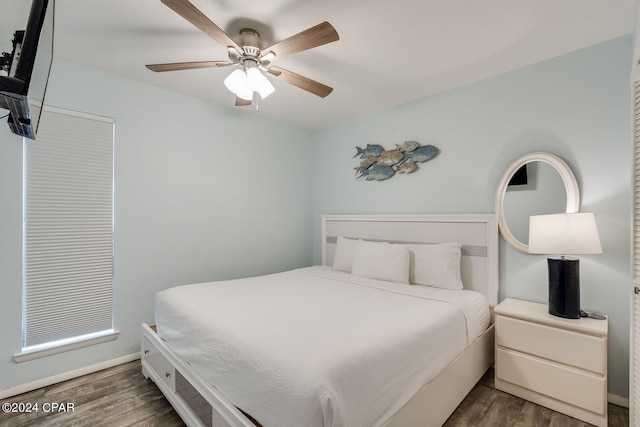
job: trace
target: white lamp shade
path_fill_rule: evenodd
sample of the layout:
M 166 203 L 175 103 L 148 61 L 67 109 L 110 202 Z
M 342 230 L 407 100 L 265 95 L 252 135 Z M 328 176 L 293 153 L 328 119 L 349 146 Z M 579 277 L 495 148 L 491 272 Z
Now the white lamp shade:
M 246 80 L 246 75 L 242 69 L 236 69 L 225 78 L 224 83 L 228 90 L 235 94 L 247 85 Z
M 237 96 L 243 99 L 251 101 L 253 97 L 253 92 L 250 87 L 247 80 L 247 76 L 245 72 L 240 69 L 235 69 L 226 79 L 225 77 L 224 83 L 228 90 L 229 90 Z
M 248 101 L 251 101 L 253 98 L 253 91 L 247 86 L 244 87 L 239 89 L 236 93 L 238 97 Z
M 260 72 L 258 68 L 249 68 L 247 71 L 247 82 L 252 91 L 258 92 L 262 99 L 266 98 L 268 96 L 275 91 L 275 89 L 266 77 Z
M 529 228 L 529 253 L 557 255 L 600 254 L 602 250 L 594 215 L 590 213 L 566 213 L 560 214 L 531 216 Z

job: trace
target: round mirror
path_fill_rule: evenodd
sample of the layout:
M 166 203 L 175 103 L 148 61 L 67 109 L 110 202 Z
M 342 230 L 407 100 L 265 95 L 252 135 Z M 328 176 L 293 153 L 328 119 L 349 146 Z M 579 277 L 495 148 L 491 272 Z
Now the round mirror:
M 530 216 L 565 212 L 570 213 L 577 212 L 579 208 L 579 191 L 576 179 L 568 165 L 560 158 L 552 154 L 536 152 L 525 155 L 517 159 L 506 169 L 499 183 L 496 195 L 496 211 L 500 231 L 506 242 L 519 251 L 528 253 L 528 232 Z

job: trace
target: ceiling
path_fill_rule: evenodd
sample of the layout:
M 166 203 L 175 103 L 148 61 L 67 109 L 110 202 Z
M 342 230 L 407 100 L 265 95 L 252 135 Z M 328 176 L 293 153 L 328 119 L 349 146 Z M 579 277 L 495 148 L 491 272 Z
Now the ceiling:
M 258 112 L 252 107 L 241 107 L 249 114 L 258 114 L 307 129 L 320 128 L 368 112 L 398 105 L 633 32 L 634 0 L 307 0 L 191 0 L 193 4 L 232 37 L 243 24 L 254 22 L 263 35 L 272 44 L 324 21 L 330 22 L 341 36 L 339 41 L 274 61 L 276 65 L 333 87 L 334 92 L 324 99 L 272 78 L 276 92 L 260 103 Z M 149 63 L 218 60 L 227 60 L 226 50 L 158 0 L 56 0 L 55 58 L 79 64 L 232 107 L 235 97 L 223 86 L 223 79 L 231 72 L 230 68 L 207 69 L 154 73 L 143 67 Z M 0 45 L 10 44 L 14 30 L 24 28 L 30 4 L 28 0 L 4 0 L 0 17 Z

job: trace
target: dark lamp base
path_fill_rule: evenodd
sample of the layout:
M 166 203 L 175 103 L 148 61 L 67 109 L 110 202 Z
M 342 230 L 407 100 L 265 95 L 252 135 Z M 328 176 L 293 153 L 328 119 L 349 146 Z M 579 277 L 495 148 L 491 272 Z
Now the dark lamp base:
M 579 260 L 574 258 L 548 258 L 549 290 L 549 313 L 556 316 L 565 318 L 576 319 L 580 318 L 580 292 L 579 269 Z

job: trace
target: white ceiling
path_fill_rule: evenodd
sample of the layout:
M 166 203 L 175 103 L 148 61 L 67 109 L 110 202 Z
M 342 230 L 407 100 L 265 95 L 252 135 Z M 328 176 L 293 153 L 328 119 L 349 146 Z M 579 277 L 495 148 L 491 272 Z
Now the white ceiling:
M 260 103 L 260 110 L 244 107 L 248 114 L 259 114 L 308 129 L 319 128 L 367 112 L 385 108 L 430 95 L 633 32 L 634 0 L 289 0 L 191 0 L 194 5 L 231 36 L 239 21 L 254 20 L 262 24 L 262 33 L 274 43 L 326 20 L 335 27 L 340 36 L 339 41 L 281 59 L 273 64 L 334 87 L 333 93 L 323 99 L 274 79 L 275 93 Z M 158 0 L 56 0 L 55 57 L 225 105 L 233 105 L 235 97 L 222 84 L 231 69 L 225 68 L 153 73 L 143 66 L 150 63 L 214 60 L 227 60 L 226 50 Z M 23 28 L 30 4 L 29 0 L 4 0 L 0 17 L 0 46 L 9 44 L 14 30 Z

